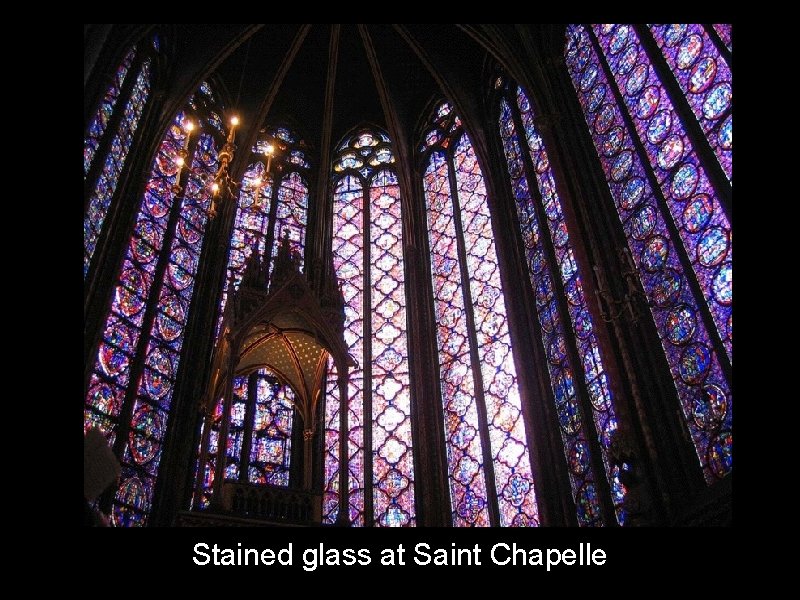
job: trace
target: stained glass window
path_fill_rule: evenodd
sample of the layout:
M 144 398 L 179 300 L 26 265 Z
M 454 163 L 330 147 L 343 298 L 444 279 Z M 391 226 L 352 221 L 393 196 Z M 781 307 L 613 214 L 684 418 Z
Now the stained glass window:
M 228 255 L 228 277 L 224 285 L 217 320 L 217 336 L 221 324 L 231 285 L 238 290 L 247 260 L 255 251 L 262 259 L 270 247 L 270 256 L 274 257 L 284 232 L 288 232 L 292 248 L 302 258 L 305 242 L 308 201 L 308 188 L 304 180 L 310 167 L 302 141 L 285 127 L 266 127 L 251 150 L 251 162 L 243 177 Z M 230 417 L 225 473 L 225 480 L 284 486 L 289 484 L 294 395 L 290 387 L 280 383 L 269 371 L 263 370 L 258 373 L 236 378 Z M 193 505 L 198 508 L 207 508 L 211 500 L 223 406 L 220 397 L 211 418 L 204 465 L 198 493 Z M 249 462 L 243 452 L 250 448 Z M 212 126 L 218 117 L 212 112 Z M 277 187 L 277 202 L 273 202 Z
M 353 525 L 406 526 L 415 524 L 414 475 L 412 447 L 402 221 L 400 189 L 393 165 L 395 161 L 391 144 L 386 135 L 365 129 L 341 144 L 333 169 L 335 174 L 332 249 L 334 266 L 345 301 L 345 340 L 358 365 L 349 374 L 347 407 L 348 441 L 349 520 Z M 339 415 L 340 401 L 335 370 L 331 371 L 326 399 L 324 522 L 333 523 L 338 515 L 339 489 Z
M 674 104 L 693 100 L 670 97 L 634 27 L 622 25 L 570 26 L 567 31 L 566 62 L 627 237 L 633 267 L 637 269 L 669 363 L 685 420 L 708 484 L 732 470 L 731 447 L 732 394 L 723 364 L 732 356 L 732 301 L 731 226 L 719 198 L 730 194 L 730 186 L 717 183 L 706 173 L 710 168 L 693 147 L 707 143 L 713 147 L 713 139 L 691 139 Z M 694 34 L 680 28 L 659 30 L 666 44 L 668 34 L 676 34 L 676 43 L 701 51 Z M 731 98 L 724 94 L 712 101 L 724 121 Z M 680 67 L 680 52 L 675 57 L 675 67 Z M 681 80 L 682 75 L 663 74 Z
M 605 476 L 609 483 L 618 521 L 624 523 L 622 504 L 624 492 L 616 466 L 612 466 L 608 453 L 617 424 L 613 401 L 582 283 L 581 274 L 574 255 L 555 180 L 542 139 L 535 124 L 532 106 L 521 87 L 509 86 L 500 103 L 499 125 L 515 200 L 531 283 L 534 290 L 543 346 L 548 359 L 548 369 L 561 428 L 561 435 L 580 525 L 596 525 L 603 524 L 595 477 Z M 598 438 L 605 470 L 605 475 L 593 473 L 587 434 Z M 591 415 L 582 412 L 576 378 L 583 380 L 591 407 Z M 574 345 L 581 363 L 573 367 L 567 347 Z M 559 279 L 567 301 L 559 303 L 554 280 Z M 595 431 L 587 430 L 583 425 L 593 421 Z M 545 235 L 552 243 L 551 250 L 547 246 Z
M 423 185 L 426 203 L 442 397 L 453 525 L 458 526 L 533 526 L 539 523 L 535 491 L 503 291 L 483 176 L 470 140 L 447 102 L 437 108 L 430 132 L 425 135 L 427 157 Z
M 113 502 L 112 519 L 117 526 L 140 526 L 146 524 L 151 505 L 183 342 L 183 334 L 190 311 L 195 278 L 206 225 L 211 193 L 204 181 L 213 176 L 217 167 L 217 142 L 201 104 L 199 114 L 179 113 L 167 131 L 154 160 L 122 266 L 89 385 L 84 412 L 84 429 L 97 425 L 106 435 L 122 465 L 122 475 Z M 183 147 L 188 148 L 190 160 L 178 187 L 176 180 L 179 170 L 176 160 Z M 199 126 L 187 140 L 187 124 L 190 119 Z
M 95 116 L 90 123 L 84 143 L 84 179 L 88 175 L 93 162 L 102 160 L 103 164 L 89 197 L 84 222 L 84 277 L 88 272 L 90 263 L 109 210 L 114 193 L 143 111 L 150 93 L 151 61 L 150 57 L 144 58 L 138 65 L 138 71 L 121 113 L 115 130 L 108 129 L 115 111 L 119 112 L 119 101 L 126 78 L 135 76 L 131 72 L 136 52 L 134 47 L 126 57 L 116 73 L 112 85 L 106 93 Z M 103 139 L 110 136 L 110 140 L 106 155 L 96 155 Z

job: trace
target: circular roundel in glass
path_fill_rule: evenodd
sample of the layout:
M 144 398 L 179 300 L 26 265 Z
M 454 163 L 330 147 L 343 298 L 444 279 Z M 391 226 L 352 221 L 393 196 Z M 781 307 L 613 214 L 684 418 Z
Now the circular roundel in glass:
M 703 40 L 698 34 L 692 34 L 683 39 L 678 49 L 677 56 L 677 65 L 679 69 L 686 69 L 693 65 L 702 51 L 703 47 Z
M 726 415 L 728 408 L 728 402 L 727 395 L 723 389 L 714 384 L 705 384 L 701 389 L 696 391 L 693 402 L 692 409 L 692 416 L 697 426 L 703 429 L 709 429 L 717 426 L 722 423 Z
M 556 310 L 554 301 L 538 307 L 541 327 L 547 333 L 551 333 L 554 329 Z
M 714 437 L 708 448 L 708 462 L 711 469 L 715 476 L 721 478 L 728 474 L 732 468 L 732 434 L 728 431 L 723 431 Z
M 575 501 L 578 521 L 581 523 L 592 523 L 597 521 L 600 517 L 598 499 L 594 484 L 590 482 L 585 482 L 578 491 Z
M 630 27 L 627 25 L 620 25 L 614 32 L 609 41 L 609 50 L 610 54 L 615 55 L 619 53 L 627 44 L 630 31 Z
M 178 165 L 175 159 L 177 158 L 177 152 L 158 152 L 156 159 L 156 163 L 159 170 L 163 175 L 170 177 L 175 175 L 178 170 Z
M 624 138 L 624 132 L 623 128 L 619 126 L 614 126 L 603 136 L 602 145 L 602 152 L 604 156 L 609 157 L 613 156 L 621 149 Z
M 732 90 L 729 83 L 724 82 L 715 86 L 707 95 L 702 108 L 704 116 L 708 119 L 717 119 L 731 106 L 732 98 Z
M 715 266 L 722 262 L 727 255 L 729 246 L 728 232 L 720 226 L 711 227 L 704 231 L 697 243 L 696 247 L 697 259 L 703 266 L 708 267 Z
M 722 305 L 729 306 L 732 302 L 732 273 L 731 262 L 729 261 L 722 264 L 717 271 L 712 281 L 712 290 L 715 300 Z
M 679 200 L 684 200 L 690 197 L 694 192 L 697 186 L 699 178 L 698 171 L 694 164 L 686 163 L 677 169 L 673 177 L 671 188 L 672 193 L 675 198 Z
M 155 258 L 155 251 L 151 242 L 158 242 L 157 238 L 158 234 L 150 220 L 139 224 L 137 228 L 139 235 L 134 235 L 131 240 L 130 246 L 133 257 L 142 264 L 149 264 Z
M 714 82 L 717 71 L 717 62 L 712 58 L 704 58 L 694 65 L 690 72 L 688 87 L 690 92 L 697 94 L 705 91 Z
M 171 185 L 166 181 L 162 179 L 151 179 L 147 185 L 144 200 L 144 205 L 147 211 L 152 216 L 157 219 L 163 218 L 168 213 L 172 197 Z
M 599 107 L 603 100 L 605 96 L 606 92 L 606 85 L 596 85 L 591 91 L 588 95 L 587 100 L 587 106 L 588 112 L 594 112 Z
M 586 91 L 590 89 L 595 83 L 597 79 L 598 73 L 598 69 L 597 65 L 593 64 L 587 67 L 582 76 L 580 80 L 580 87 L 582 91 Z
M 170 385 L 169 381 L 173 374 L 173 364 L 171 360 L 169 352 L 155 347 L 148 355 L 146 363 L 148 368 L 145 371 L 145 384 L 148 394 L 155 398 L 161 398 L 168 390 Z
M 619 154 L 619 155 L 614 161 L 611 168 L 611 177 L 614 182 L 619 182 L 626 178 L 630 172 L 633 164 L 633 156 L 631 151 L 625 150 Z
M 90 388 L 87 400 L 87 404 L 96 410 L 105 414 L 113 416 L 117 415 L 120 409 L 120 401 L 112 386 L 104 382 L 98 382 Z
M 665 321 L 664 328 L 668 341 L 674 345 L 684 345 L 692 339 L 696 328 L 696 313 L 695 309 L 688 305 L 680 305 L 670 310 Z
M 635 213 L 630 222 L 630 229 L 632 237 L 637 240 L 644 240 L 647 236 L 651 234 L 657 221 L 657 216 L 655 208 L 649 204 L 644 204 Z
M 202 223 L 203 217 L 199 208 L 195 206 L 184 207 L 184 211 L 178 224 L 178 229 L 182 239 L 191 245 L 196 244 L 201 238 Z
M 560 369 L 554 378 L 555 382 L 554 392 L 555 400 L 558 406 L 568 404 L 570 400 L 574 397 L 574 387 L 571 372 L 569 369 Z
M 683 227 L 690 233 L 696 233 L 702 230 L 709 222 L 713 213 L 713 205 L 711 200 L 707 194 L 698 194 L 685 206 L 682 216 Z
M 585 443 L 583 440 L 575 440 L 570 446 L 568 453 L 568 458 L 569 468 L 572 473 L 580 477 L 588 471 L 589 467 L 589 453 Z
M 617 71 L 622 75 L 627 75 L 635 65 L 638 57 L 638 51 L 636 46 L 632 44 L 629 44 L 619 57 L 617 65 Z
M 553 227 L 552 231 L 553 235 L 553 242 L 556 248 L 561 248 L 567 244 L 568 240 L 568 232 L 566 222 L 562 220 L 557 224 Z
M 606 411 L 610 408 L 609 400 L 610 400 L 606 374 L 602 371 L 598 376 L 587 385 L 590 401 L 595 409 L 599 411 Z M 598 367 L 592 366 L 593 371 L 596 372 Z
M 169 342 L 175 340 L 181 333 L 184 320 L 184 313 L 183 302 L 176 296 L 170 294 L 163 302 L 157 317 L 158 329 L 163 339 Z
M 592 325 L 589 313 L 588 312 L 585 307 L 579 307 L 574 316 L 574 330 L 579 339 L 584 339 L 592 332 Z
M 192 283 L 193 277 L 192 272 L 194 268 L 194 258 L 191 252 L 184 247 L 179 247 L 172 252 L 169 268 L 170 281 L 177 290 L 182 290 L 188 287 Z
M 582 290 L 581 284 L 577 276 L 573 276 L 565 283 L 564 289 L 568 302 L 574 306 L 578 306 L 581 304 Z
M 667 240 L 663 236 L 657 235 L 653 235 L 645 243 L 640 256 L 640 265 L 648 272 L 653 273 L 664 268 L 669 252 L 669 245 Z
M 594 121 L 594 125 L 596 132 L 602 134 L 606 133 L 614 122 L 614 110 L 611 104 L 605 103 L 598 113 Z
M 662 143 L 658 153 L 657 160 L 659 166 L 663 169 L 667 170 L 672 168 L 676 165 L 683 155 L 684 147 L 683 140 L 677 135 L 671 136 Z
M 537 247 L 532 254 L 532 259 L 531 263 L 532 265 L 532 269 L 534 273 L 541 273 L 545 265 L 543 253 L 542 249 Z
M 669 306 L 675 302 L 679 296 L 682 283 L 680 275 L 672 269 L 667 268 L 662 271 L 652 290 L 652 297 L 654 302 L 658 307 L 663 308 Z
M 723 122 L 717 134 L 717 137 L 720 147 L 726 150 L 732 149 L 732 115 L 729 115 Z
M 160 448 L 160 441 L 163 437 L 164 431 L 164 422 L 159 412 L 148 405 L 142 404 L 135 412 L 132 418 L 131 425 L 132 430 L 129 437 L 130 442 L 129 446 L 134 461 L 138 464 L 145 464 L 151 461 L 157 454 Z
M 669 24 L 664 32 L 664 39 L 665 43 L 669 48 L 681 41 L 686 33 L 688 28 L 686 24 Z
M 567 435 L 575 435 L 581 428 L 581 421 L 578 408 L 574 402 L 565 402 L 557 407 L 559 422 L 562 429 Z
M 107 342 L 102 342 L 100 346 L 98 354 L 100 365 L 105 374 L 112 376 L 116 376 L 128 370 L 129 358 L 127 354 Z
M 629 210 L 635 206 L 643 197 L 645 189 L 645 180 L 639 177 L 633 177 L 624 184 L 622 191 L 620 204 L 623 209 Z
M 649 69 L 648 65 L 644 64 L 638 64 L 631 72 L 626 81 L 625 86 L 625 91 L 628 96 L 634 96 L 642 90 L 647 80 Z
M 701 343 L 693 343 L 686 347 L 681 354 L 679 366 L 679 372 L 682 380 L 686 383 L 692 385 L 696 385 L 702 382 L 708 373 L 711 363 L 711 352 L 705 344 Z
M 562 363 L 566 355 L 566 344 L 563 335 L 559 332 L 554 334 L 549 341 L 547 354 L 551 363 L 557 365 Z
M 552 295 L 552 284 L 549 277 L 542 277 L 538 279 L 536 286 L 536 297 L 538 305 L 545 305 Z
M 124 481 L 119 487 L 115 496 L 117 502 L 138 510 L 146 510 L 148 507 L 148 487 L 137 476 L 125 477 Z M 127 473 L 123 473 L 124 478 Z
M 635 108 L 636 116 L 640 119 L 649 119 L 657 110 L 660 100 L 660 91 L 658 87 L 654 86 L 649 86 L 644 91 L 637 102 L 636 109 Z
M 589 62 L 591 55 L 591 53 L 588 46 L 583 45 L 578 49 L 576 61 L 579 70 L 583 70 Z
M 135 268 L 129 268 L 122 272 L 121 281 L 122 285 L 118 285 L 116 289 L 114 308 L 120 313 L 126 316 L 130 317 L 139 313 L 143 308 L 145 303 L 134 290 L 146 290 L 146 280 L 141 271 Z
M 672 118 L 670 112 L 666 110 L 660 110 L 652 117 L 651 117 L 647 127 L 647 139 L 653 144 L 660 144 L 666 137 L 670 131 Z

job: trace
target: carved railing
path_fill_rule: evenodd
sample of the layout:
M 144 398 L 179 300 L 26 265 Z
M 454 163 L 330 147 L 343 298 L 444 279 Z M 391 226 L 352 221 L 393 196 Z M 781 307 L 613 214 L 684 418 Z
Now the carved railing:
M 232 515 L 253 519 L 265 520 L 274 523 L 282 523 L 304 525 L 319 525 L 321 521 L 321 495 L 308 492 L 267 485 L 255 485 L 243 483 L 224 482 L 222 493 L 222 507 L 225 512 Z

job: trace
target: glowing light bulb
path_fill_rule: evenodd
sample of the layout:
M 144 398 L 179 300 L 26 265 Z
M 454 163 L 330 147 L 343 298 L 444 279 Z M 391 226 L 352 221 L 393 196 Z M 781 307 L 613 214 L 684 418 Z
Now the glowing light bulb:
M 236 127 L 239 123 L 239 119 L 237 116 L 233 116 L 230 121 L 232 126 Z
M 183 167 L 185 163 L 185 162 L 183 157 L 179 156 L 180 157 L 177 157 L 175 161 L 176 163 L 179 167 Z
M 185 124 L 185 128 L 187 132 L 190 132 L 194 130 L 194 123 L 191 121 L 187 121 Z
M 219 184 L 215 182 L 211 185 L 212 192 L 216 194 L 219 190 Z
M 268 155 L 271 155 L 274 151 L 274 146 L 271 144 L 267 144 L 265 149 L 265 153 Z
M 262 184 L 262 178 L 258 177 L 253 180 L 253 186 L 256 187 L 256 188 L 261 186 Z

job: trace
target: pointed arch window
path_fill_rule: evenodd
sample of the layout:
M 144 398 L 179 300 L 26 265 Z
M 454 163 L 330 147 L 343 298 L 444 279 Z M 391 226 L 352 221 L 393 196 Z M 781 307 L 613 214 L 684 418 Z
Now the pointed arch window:
M 96 112 L 89 124 L 84 139 L 84 178 L 88 193 L 84 222 L 84 278 L 88 273 L 92 258 L 109 211 L 114 194 L 145 106 L 150 94 L 153 48 L 146 47 L 140 52 L 135 45 L 125 57 L 114 75 L 112 83 L 104 95 Z
M 624 523 L 623 499 L 625 490 L 620 481 L 619 467 L 612 464 L 609 453 L 617 422 L 612 394 L 582 284 L 581 273 L 575 258 L 557 186 L 543 141 L 537 129 L 531 104 L 521 87 L 506 83 L 500 102 L 499 127 L 515 201 L 531 284 L 534 290 L 543 346 L 547 356 L 550 381 L 553 392 L 579 525 L 602 525 L 596 477 L 606 477 L 619 524 Z M 591 452 L 588 435 L 597 439 L 605 472 L 596 472 L 590 459 Z M 587 396 L 589 403 L 581 402 L 581 395 Z M 580 360 L 573 365 L 572 355 Z M 558 298 L 562 289 L 564 297 Z
M 227 278 L 224 284 L 217 319 L 217 337 L 231 289 L 238 289 L 249 257 L 255 251 L 263 259 L 270 248 L 269 256 L 274 259 L 281 236 L 288 233 L 292 249 L 302 256 L 304 251 L 309 194 L 307 180 L 310 164 L 304 141 L 287 127 L 264 127 L 251 151 L 251 161 L 244 175 L 238 201 L 228 255 Z M 294 415 L 294 393 L 288 385 L 282 384 L 271 370 L 263 369 L 255 373 L 235 378 L 225 459 L 225 480 L 287 487 L 289 483 Z M 199 490 L 193 500 L 193 507 L 204 509 L 210 505 L 217 462 L 219 433 L 222 422 L 223 402 L 221 396 L 217 401 L 207 436 L 201 433 L 200 440 L 208 439 L 204 454 L 199 448 L 198 455 L 205 457 L 199 482 Z
M 711 484 L 732 470 L 732 396 L 729 376 L 732 357 L 732 232 L 725 206 L 730 203 L 731 187 L 725 160 L 732 104 L 727 58 L 710 41 L 717 33 L 715 28 L 696 26 L 644 27 L 614 24 L 568 27 L 565 53 L 567 66 L 628 241 L 631 260 L 641 279 L 666 355 L 685 421 L 707 482 Z
M 153 497 L 176 379 L 179 371 L 184 331 L 192 304 L 192 293 L 207 222 L 211 193 L 203 181 L 213 177 L 217 167 L 217 149 L 222 138 L 218 136 L 209 116 L 216 108 L 210 96 L 202 91 L 195 94 L 188 107 L 177 115 L 165 134 L 154 160 L 119 276 L 88 387 L 84 410 L 84 429 L 97 426 L 104 432 L 122 465 L 122 475 L 112 503 L 112 519 L 117 526 L 140 526 L 146 524 Z M 198 127 L 188 141 L 188 169 L 183 169 L 182 186 L 176 186 L 179 151 L 187 141 L 187 124 L 190 119 Z
M 521 411 L 521 403 L 492 223 L 483 176 L 470 140 L 449 104 L 441 103 L 424 138 L 423 153 L 425 168 L 423 187 L 425 196 L 437 330 L 442 405 L 444 416 L 453 525 L 458 526 L 538 526 L 539 520 L 525 424 Z
M 332 244 L 334 269 L 341 284 L 345 302 L 345 339 L 358 366 L 349 373 L 347 408 L 348 448 L 349 522 L 354 525 L 408 526 L 416 523 L 414 473 L 412 449 L 410 391 L 401 199 L 392 146 L 388 136 L 374 129 L 363 129 L 340 144 L 333 166 L 334 176 Z M 323 519 L 330 524 L 337 520 L 339 497 L 339 415 L 340 403 L 336 371 L 332 369 L 326 396 L 325 417 L 325 457 Z

